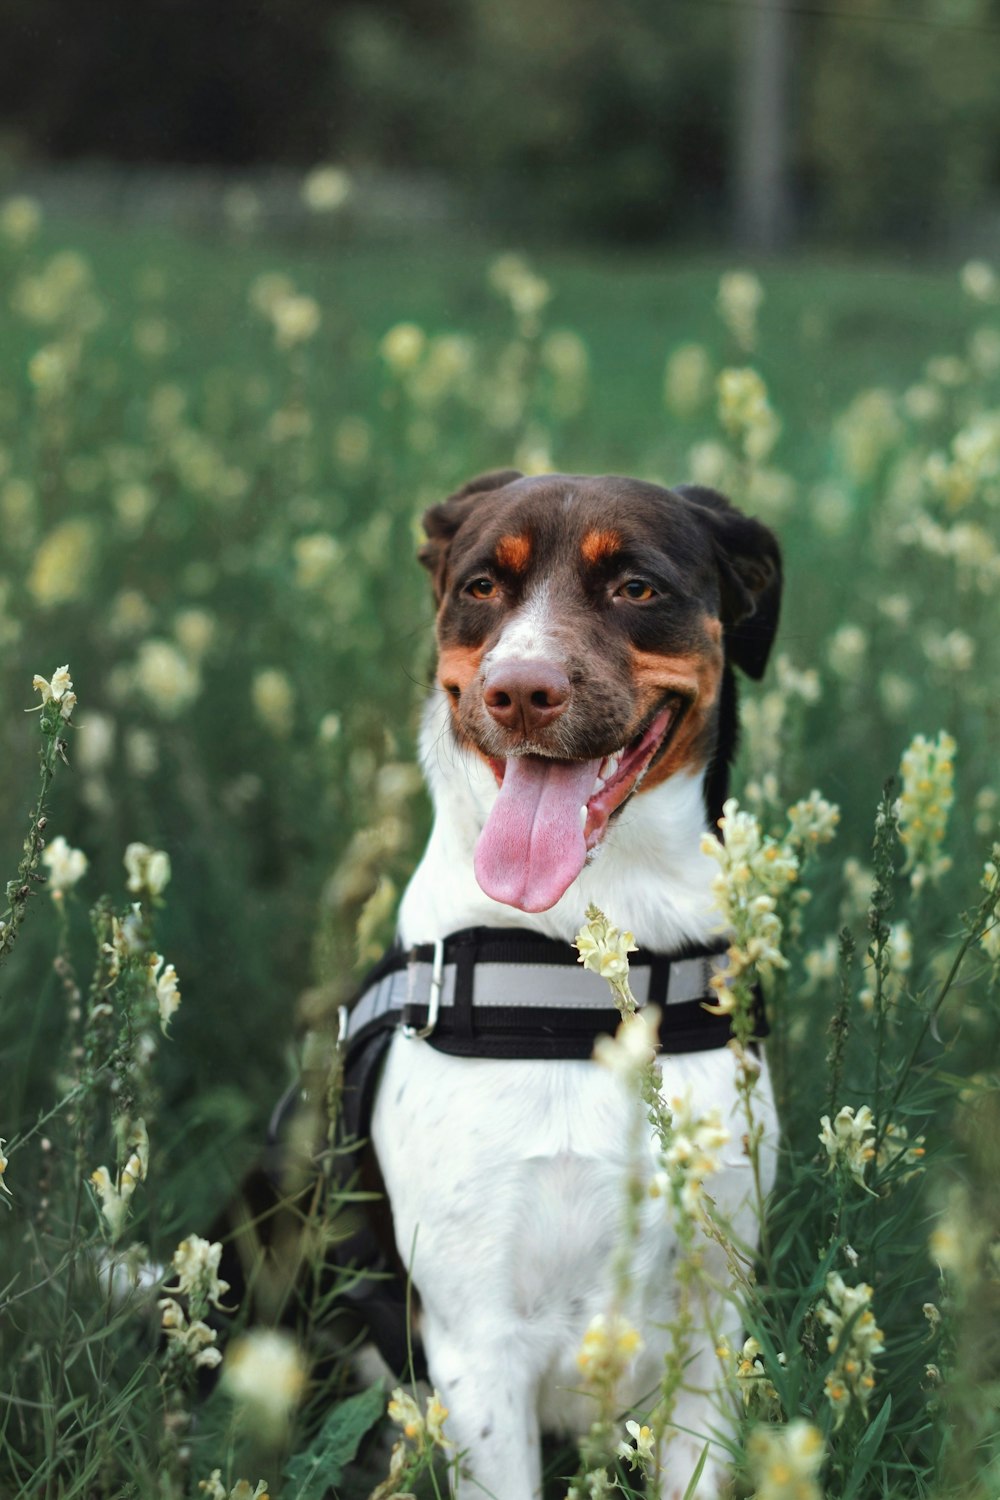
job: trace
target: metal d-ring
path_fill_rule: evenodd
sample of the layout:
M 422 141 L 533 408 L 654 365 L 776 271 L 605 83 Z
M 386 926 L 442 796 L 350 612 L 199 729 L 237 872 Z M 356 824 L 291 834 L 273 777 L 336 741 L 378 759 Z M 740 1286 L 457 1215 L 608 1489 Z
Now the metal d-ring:
M 444 977 L 444 940 L 439 938 L 434 943 L 434 947 L 429 996 L 427 1021 L 423 1027 L 418 1028 L 404 1024 L 401 1027 L 402 1034 L 408 1039 L 427 1039 L 434 1031 L 438 1020 Z M 415 962 L 411 961 L 409 968 L 411 983 L 415 968 Z

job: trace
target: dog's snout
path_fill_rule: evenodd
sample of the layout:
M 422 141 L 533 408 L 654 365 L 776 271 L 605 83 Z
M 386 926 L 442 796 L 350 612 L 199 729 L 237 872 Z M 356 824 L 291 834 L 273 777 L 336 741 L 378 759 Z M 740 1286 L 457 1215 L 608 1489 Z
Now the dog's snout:
M 527 734 L 547 726 L 565 711 L 570 697 L 570 683 L 565 671 L 550 662 L 526 659 L 515 659 L 495 664 L 484 681 L 483 699 L 490 716 L 504 728 Z

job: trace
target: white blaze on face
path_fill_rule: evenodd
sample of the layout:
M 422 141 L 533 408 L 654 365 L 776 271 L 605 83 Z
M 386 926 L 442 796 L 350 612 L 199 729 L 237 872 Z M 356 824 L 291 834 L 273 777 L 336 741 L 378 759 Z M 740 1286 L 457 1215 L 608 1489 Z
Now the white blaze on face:
M 562 651 L 559 644 L 549 585 L 544 583 L 537 586 L 504 627 L 495 645 L 482 659 L 482 669 L 485 675 L 498 663 L 509 660 L 561 660 Z

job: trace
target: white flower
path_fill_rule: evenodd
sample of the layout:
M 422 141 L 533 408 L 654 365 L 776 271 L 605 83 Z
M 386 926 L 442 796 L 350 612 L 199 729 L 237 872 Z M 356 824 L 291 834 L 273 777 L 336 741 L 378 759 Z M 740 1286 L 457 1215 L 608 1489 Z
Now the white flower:
M 641 1469 L 647 1463 L 653 1461 L 655 1454 L 655 1435 L 649 1426 L 640 1424 L 634 1420 L 628 1420 L 624 1425 L 633 1442 L 621 1440 L 615 1453 L 629 1463 L 630 1470 Z
M 656 1056 L 658 1045 L 659 1008 L 652 1004 L 625 1016 L 617 1029 L 615 1036 L 601 1035 L 596 1039 L 593 1050 L 593 1059 L 628 1082 L 641 1079 Z
M 202 685 L 198 669 L 170 642 L 155 637 L 142 642 L 139 648 L 135 671 L 137 685 L 160 715 L 166 718 L 176 717 L 197 697 Z
M 717 308 L 724 323 L 744 351 L 748 352 L 753 349 L 756 339 L 757 314 L 764 297 L 762 284 L 754 273 L 736 270 L 724 273 L 720 280 L 717 298 Z
M 53 701 L 60 704 L 61 718 L 68 720 L 77 702 L 68 666 L 68 664 L 54 671 L 52 678 L 48 680 L 37 674 L 33 678 L 33 688 L 41 694 L 42 700 L 41 706 Z
M 980 946 L 994 964 L 1000 964 L 1000 910 L 994 908 L 991 922 L 980 938 Z M 991 894 L 996 891 L 1000 873 L 1000 846 L 994 846 L 995 859 L 985 862 L 981 885 L 986 892 Z
M 832 980 L 837 976 L 839 959 L 839 944 L 837 938 L 831 935 L 826 938 L 821 946 L 805 953 L 803 957 L 803 966 L 807 979 L 807 985 L 803 987 L 803 994 L 813 992 L 822 984 Z
M 736 1360 L 736 1380 L 745 1410 L 752 1415 L 773 1418 L 781 1415 L 781 1405 L 779 1395 L 768 1373 L 761 1346 L 755 1338 L 747 1337 Z M 728 1345 L 724 1344 L 718 1351 L 722 1357 L 732 1357 Z M 777 1353 L 777 1363 L 784 1368 L 787 1362 L 784 1353 Z
M 444 1434 L 443 1424 L 448 1415 L 448 1409 L 444 1406 L 435 1388 L 427 1399 L 425 1414 L 421 1412 L 419 1405 L 409 1393 L 397 1386 L 393 1391 L 387 1407 L 387 1413 L 390 1419 L 402 1428 L 405 1438 L 414 1443 L 419 1451 L 423 1451 L 428 1443 L 444 1450 L 454 1446 Z
M 936 881 L 951 865 L 950 858 L 940 853 L 954 796 L 954 758 L 957 748 L 955 739 L 943 729 L 933 741 L 918 733 L 902 756 L 901 767 L 903 790 L 896 806 L 899 823 L 899 835 L 907 850 L 905 869 L 909 872 L 914 890 L 919 890 L 927 880 Z
M 535 274 L 522 256 L 508 252 L 498 257 L 489 268 L 488 277 L 491 286 L 508 300 L 516 317 L 530 321 L 534 319 L 551 297 L 551 289 L 546 282 Z
M 643 1341 L 637 1329 L 623 1315 L 615 1314 L 610 1316 L 598 1315 L 593 1318 L 585 1332 L 577 1358 L 577 1363 L 587 1383 L 614 1386 L 643 1347 Z
M 874 388 L 862 392 L 854 398 L 837 423 L 836 437 L 848 475 L 857 483 L 866 483 L 874 479 L 883 461 L 903 436 L 905 430 L 896 410 L 896 399 L 889 390 Z
M 869 1106 L 863 1105 L 856 1112 L 852 1106 L 845 1106 L 837 1114 L 832 1124 L 828 1115 L 821 1117 L 821 1131 L 819 1137 L 828 1154 L 830 1172 L 839 1164 L 844 1165 L 856 1183 L 866 1188 L 865 1169 L 875 1155 L 875 1132 L 874 1117 Z
M 314 588 L 326 582 L 343 555 L 343 546 L 333 536 L 325 532 L 317 532 L 298 537 L 293 543 L 292 548 L 296 566 L 296 586 L 305 589 Z
M 302 196 L 308 208 L 315 213 L 325 213 L 334 211 L 342 206 L 349 197 L 352 189 L 351 179 L 346 171 L 333 165 L 326 164 L 315 167 L 307 174 L 302 186 Z
M 42 853 L 42 861 L 49 870 L 48 881 L 48 889 L 54 899 L 58 899 L 81 879 L 88 867 L 89 862 L 85 853 L 70 846 L 64 836 L 60 835 L 51 841 Z
M 393 326 L 384 336 L 378 348 L 383 359 L 393 373 L 397 375 L 405 374 L 418 364 L 426 348 L 426 335 L 418 325 L 411 323 L 401 323 Z
M 172 1265 L 178 1277 L 177 1285 L 163 1290 L 187 1296 L 196 1300 L 207 1300 L 218 1308 L 222 1308 L 221 1298 L 229 1289 L 229 1283 L 219 1277 L 218 1272 L 222 1250 L 221 1242 L 212 1243 L 194 1234 L 184 1239 L 173 1253 Z
M 840 820 L 839 808 L 822 797 L 815 789 L 807 799 L 801 800 L 788 810 L 789 828 L 787 838 L 791 846 L 803 846 L 807 849 L 826 843 L 833 839 Z
M 3 1150 L 6 1143 L 6 1138 L 0 1138 L 0 1191 L 6 1193 L 9 1198 L 13 1196 L 4 1179 L 8 1164 L 8 1159 Z
M 962 288 L 973 300 L 988 303 L 994 302 L 1000 298 L 1000 283 L 995 272 L 988 262 L 980 260 L 971 260 L 961 268 L 960 277 Z
M 638 951 L 632 932 L 620 930 L 612 925 L 596 906 L 590 905 L 587 910 L 587 923 L 579 931 L 574 941 L 580 955 L 578 960 L 584 967 L 611 982 L 627 979 L 629 966 L 627 954 Z
M 291 349 L 297 344 L 306 342 L 316 334 L 321 322 L 320 308 L 314 299 L 306 295 L 292 294 L 276 300 L 270 311 L 277 347 L 284 350 Z
M 803 703 L 810 706 L 816 704 L 821 696 L 821 685 L 817 671 L 813 668 L 799 669 L 786 654 L 780 654 L 775 661 L 775 670 L 778 684 L 782 693 L 789 697 L 797 698 Z
M 16 246 L 22 246 L 34 238 L 38 231 L 42 220 L 41 208 L 36 200 L 25 195 L 15 195 L 6 199 L 0 208 L 0 234 L 10 243 Z
M 698 1215 L 702 1208 L 702 1192 L 705 1180 L 720 1170 L 722 1163 L 720 1151 L 731 1140 L 731 1133 L 723 1121 L 721 1109 L 717 1106 L 704 1115 L 695 1114 L 690 1089 L 685 1095 L 671 1099 L 672 1132 L 669 1145 L 663 1156 L 663 1163 L 670 1183 L 677 1195 L 677 1200 L 685 1213 L 692 1217 Z
M 181 1002 L 178 979 L 174 965 L 170 964 L 164 968 L 164 956 L 153 953 L 148 960 L 149 981 L 155 992 L 160 1015 L 161 1029 L 165 1036 L 171 1019 Z
M 758 372 L 749 368 L 723 370 L 717 381 L 719 418 L 726 430 L 741 446 L 744 456 L 754 462 L 761 462 L 768 457 L 780 434 L 781 422 L 770 405 L 766 385 Z
M 161 1325 L 167 1336 L 169 1344 L 190 1360 L 195 1368 L 215 1368 L 222 1362 L 222 1355 L 216 1346 L 217 1332 L 200 1319 L 190 1323 L 181 1305 L 172 1296 L 158 1300 L 158 1306 L 162 1312 Z
M 875 1385 L 874 1356 L 884 1351 L 883 1337 L 871 1310 L 872 1288 L 864 1282 L 850 1288 L 838 1273 L 832 1272 L 827 1276 L 826 1295 L 829 1300 L 818 1303 L 816 1316 L 830 1331 L 827 1342 L 829 1351 L 836 1356 L 835 1365 L 825 1382 L 826 1394 L 834 1411 L 835 1429 L 841 1426 L 853 1403 L 864 1413 Z
M 304 1392 L 307 1372 L 301 1352 L 291 1336 L 274 1329 L 259 1328 L 249 1332 L 233 1343 L 227 1351 L 222 1374 L 223 1387 L 244 1413 L 248 1424 L 267 1441 L 278 1441 L 286 1431 L 291 1414 Z
M 711 387 L 711 361 L 706 349 L 701 344 L 685 344 L 674 350 L 667 361 L 664 377 L 664 401 L 669 410 L 683 417 L 691 415 L 707 400 Z
M 912 1171 L 901 1173 L 896 1180 L 906 1183 L 923 1168 L 923 1159 L 926 1153 L 923 1134 L 910 1141 L 906 1125 L 889 1122 L 886 1126 L 877 1157 L 877 1165 L 882 1173 L 901 1165 L 912 1167 Z
M 126 889 L 135 895 L 145 892 L 154 897 L 161 895 L 171 877 L 171 866 L 169 856 L 165 851 L 155 849 L 137 840 L 127 846 L 123 859 L 127 873 Z
M 827 647 L 827 659 L 835 675 L 845 681 L 853 682 L 857 680 L 863 668 L 868 649 L 869 642 L 867 633 L 858 625 L 847 623 L 835 630 L 829 640 Z
M 174 620 L 174 632 L 177 640 L 183 651 L 195 662 L 199 662 L 212 644 L 217 628 L 216 622 L 212 615 L 205 610 L 192 607 L 179 611 Z
M 273 733 L 281 737 L 288 736 L 294 726 L 295 698 L 294 686 L 287 674 L 279 669 L 272 668 L 259 671 L 254 677 L 251 690 L 252 703 L 257 717 L 263 725 Z
M 731 1013 L 737 1000 L 731 985 L 753 966 L 764 974 L 788 965 L 781 951 L 783 924 L 777 911 L 778 897 L 798 879 L 799 861 L 792 847 L 763 834 L 755 816 L 740 809 L 736 799 L 725 801 L 719 827 L 724 836 L 724 844 L 710 834 L 702 835 L 701 851 L 718 862 L 720 871 L 711 884 L 716 906 L 734 937 L 727 954 L 727 966 L 712 977 L 710 984 L 718 998 L 717 1013 Z
M 112 1243 L 116 1242 L 123 1230 L 130 1201 L 139 1182 L 145 1180 L 148 1168 L 149 1150 L 148 1134 L 143 1120 L 137 1119 L 125 1141 L 130 1154 L 116 1181 L 112 1181 L 111 1175 L 105 1165 L 95 1169 L 90 1178 L 101 1200 L 102 1212 L 109 1229 Z
M 799 1418 L 783 1428 L 775 1425 L 759 1426 L 752 1433 L 746 1446 L 755 1485 L 755 1500 L 823 1500 L 817 1479 L 825 1454 L 823 1438 L 817 1428 Z

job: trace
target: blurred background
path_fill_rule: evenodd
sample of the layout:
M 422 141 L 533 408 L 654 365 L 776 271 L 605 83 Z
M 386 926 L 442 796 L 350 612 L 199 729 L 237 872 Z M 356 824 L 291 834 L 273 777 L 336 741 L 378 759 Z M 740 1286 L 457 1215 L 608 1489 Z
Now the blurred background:
M 325 1079 L 336 1009 L 392 934 L 395 908 L 430 821 L 414 756 L 419 711 L 433 672 L 433 611 L 416 553 L 424 510 L 484 468 L 612 472 L 716 486 L 779 533 L 788 577 L 777 650 L 765 682 L 744 689 L 737 791 L 768 832 L 784 838 L 788 808 L 817 789 L 841 808 L 836 840 L 816 857 L 785 914 L 789 969 L 773 977 L 771 1057 L 787 1131 L 782 1181 L 808 1185 L 777 1205 L 775 1243 L 795 1247 L 807 1311 L 822 1247 L 851 1236 L 890 1333 L 886 1383 L 896 1405 L 877 1464 L 912 1464 L 912 1485 L 844 1477 L 878 1447 L 841 1428 L 833 1494 L 926 1496 L 936 1454 L 923 1304 L 938 1284 L 926 1253 L 929 1214 L 937 1211 L 979 1340 L 968 1362 L 973 1447 L 995 1442 L 995 1339 L 1000 1230 L 994 1151 L 999 937 L 986 932 L 951 989 L 947 980 L 998 829 L 1000 499 L 1000 0 L 169 0 L 3 0 L 0 40 L 0 871 L 28 914 L 0 978 L 0 1069 L 13 1213 L 0 1215 L 8 1282 L 32 1291 L 2 1351 L 16 1388 L 2 1421 L 17 1493 L 118 1494 L 99 1434 L 122 1431 L 120 1478 L 129 1493 L 165 1495 L 151 1433 L 163 1425 L 152 1340 L 142 1401 L 133 1398 L 134 1330 L 123 1322 L 114 1382 L 74 1364 L 82 1404 L 56 1437 L 31 1415 L 59 1406 L 45 1350 L 71 1348 L 66 1267 L 83 1244 L 79 1318 L 106 1348 L 94 1269 L 104 1228 L 89 1172 L 119 1160 L 135 1114 L 149 1127 L 149 1174 L 129 1209 L 128 1252 L 166 1262 L 182 1236 L 205 1232 L 260 1148 L 271 1108 L 304 1064 Z M 928 1157 L 902 1229 L 870 1193 L 848 1220 L 818 1145 L 819 1113 L 872 1103 Z M 145 904 L 157 955 L 176 969 L 182 1003 L 163 1034 L 142 962 L 125 999 L 108 991 L 107 924 L 132 901 L 122 855 L 135 840 L 167 854 L 173 875 Z M 78 701 L 50 800 L 42 885 L 17 872 L 37 792 L 39 738 L 32 679 L 68 663 Z M 908 839 L 882 854 L 882 986 L 869 959 L 873 816 L 884 784 L 918 734 L 907 774 Z M 831 1427 L 818 1338 L 799 1407 Z M 847 1049 L 831 1073 L 822 1034 L 836 1008 Z M 191 1479 L 217 1462 L 209 1423 Z M 312 1433 L 328 1403 L 316 1397 L 295 1442 Z
M 608 472 L 715 484 L 780 532 L 789 585 L 775 673 L 747 699 L 739 789 L 770 827 L 815 786 L 842 806 L 840 835 L 806 912 L 802 941 L 811 986 L 832 976 L 831 944 L 845 913 L 862 927 L 873 809 L 912 734 L 957 736 L 959 790 L 949 900 L 971 901 L 996 820 L 996 508 L 1000 501 L 1000 0 L 671 0 L 228 1 L 6 0 L 0 25 L 0 855 L 14 873 L 36 784 L 32 677 L 69 663 L 79 703 L 49 822 L 89 863 L 61 906 L 38 894 L 4 979 L 8 1130 L 48 1106 L 65 1040 L 63 985 L 51 962 L 63 912 L 81 975 L 91 962 L 87 911 L 102 890 L 126 901 L 122 852 L 135 839 L 168 853 L 174 874 L 158 912 L 158 947 L 177 968 L 183 1001 L 158 1056 L 162 1110 L 151 1136 L 163 1162 L 153 1240 L 205 1223 L 258 1148 L 270 1107 L 297 1070 L 305 1035 L 328 1036 L 332 1012 L 392 932 L 395 905 L 429 824 L 414 758 L 417 717 L 433 666 L 431 598 L 414 556 L 423 510 L 486 467 Z M 788 1078 L 809 1032 L 806 1006 L 788 1012 Z M 948 925 L 925 913 L 917 972 Z M 804 1140 L 814 1149 L 813 1094 L 804 1091 Z
M 61 0 L 7 0 L 0 53 L 0 182 L 29 184 L 48 207 L 64 205 L 125 220 L 217 225 L 220 216 L 291 230 L 304 224 L 295 175 L 318 161 L 335 161 L 350 170 L 355 189 L 350 215 L 360 225 L 403 233 L 433 224 L 451 231 L 547 236 L 579 244 L 728 245 L 770 250 L 803 244 L 915 254 L 996 244 L 1000 214 L 1000 107 L 997 0 L 833 0 L 812 4 L 767 0 L 507 0 L 431 0 L 394 4 L 379 0 L 282 0 L 282 4 L 154 0 L 138 9 L 103 0 L 76 7 Z

